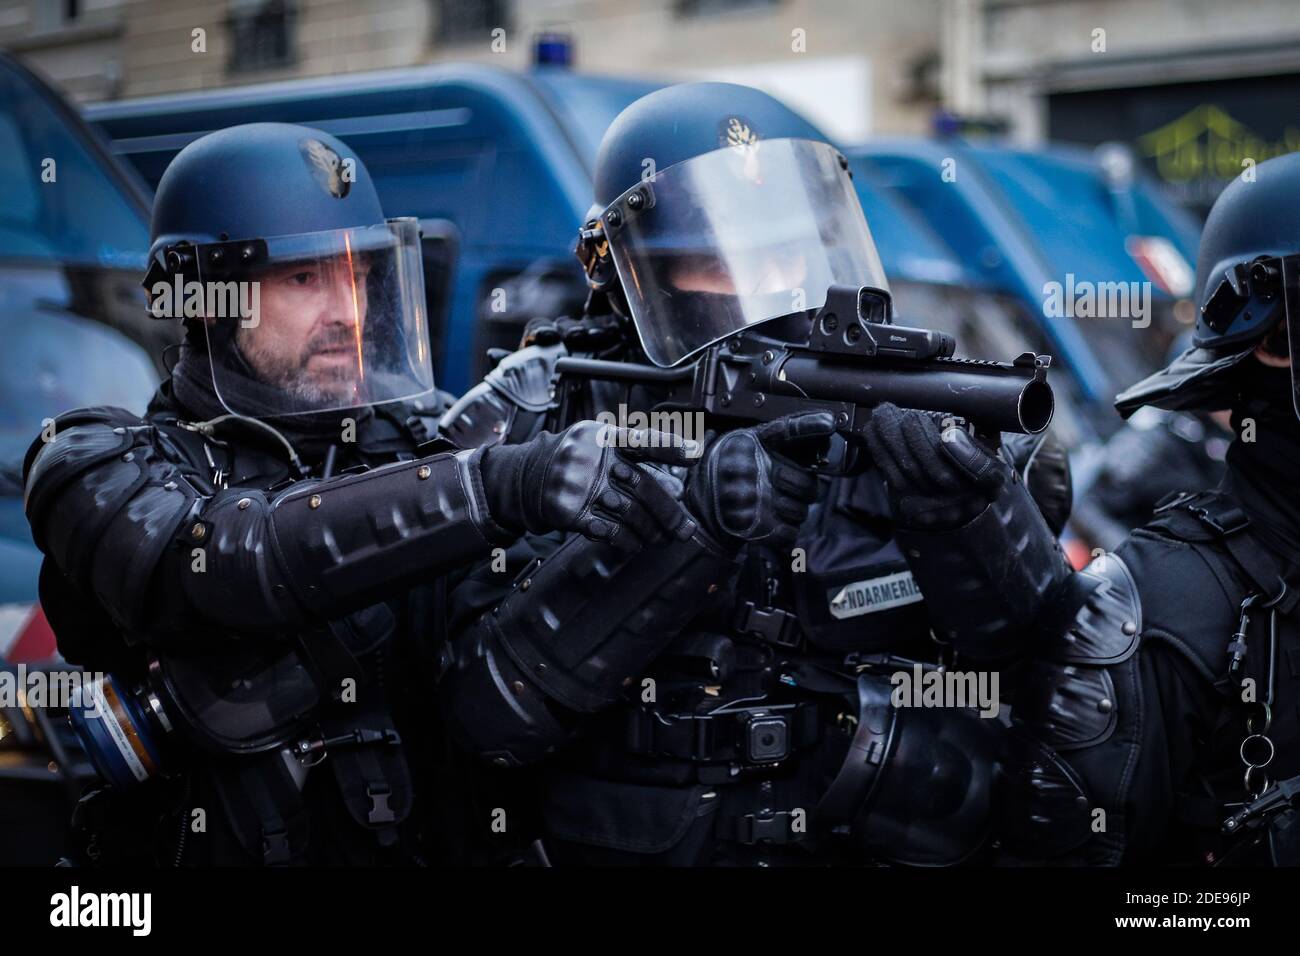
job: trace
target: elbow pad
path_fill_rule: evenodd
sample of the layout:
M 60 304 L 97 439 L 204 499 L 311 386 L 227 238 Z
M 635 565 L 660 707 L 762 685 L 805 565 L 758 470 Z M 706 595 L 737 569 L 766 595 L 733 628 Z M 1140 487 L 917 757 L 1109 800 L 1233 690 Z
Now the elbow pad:
M 516 765 L 540 758 L 564 739 L 574 716 L 593 713 L 616 702 L 700 609 L 709 594 L 721 588 L 735 571 L 736 561 L 697 532 L 694 538 L 630 554 L 573 535 L 556 552 L 522 575 L 501 605 L 481 617 L 470 631 L 454 641 L 454 659 L 440 689 L 452 724 L 462 742 L 472 750 L 503 765 Z
M 1022 809 L 1015 815 L 1020 827 L 1006 829 L 1008 847 L 1027 856 L 1054 856 L 1077 849 L 1075 858 L 1093 864 L 1115 865 L 1121 861 L 1126 848 L 1125 810 L 1141 749 L 1143 701 L 1137 659 L 1143 628 L 1142 600 L 1132 573 L 1121 556 L 1107 553 L 1094 560 L 1085 571 L 1072 574 L 1042 625 L 1042 640 L 1025 673 L 1012 712 L 1013 725 L 1038 747 L 1039 753 L 1016 769 L 1015 781 Z M 1110 818 L 1104 831 L 1091 832 L 1089 813 L 1100 806 Z

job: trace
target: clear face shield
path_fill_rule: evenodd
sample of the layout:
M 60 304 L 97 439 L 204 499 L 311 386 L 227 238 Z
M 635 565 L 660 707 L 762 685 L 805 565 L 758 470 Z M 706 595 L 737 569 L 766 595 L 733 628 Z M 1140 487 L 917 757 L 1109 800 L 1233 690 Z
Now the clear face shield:
M 1300 356 L 1300 255 L 1286 256 L 1280 260 L 1282 273 L 1285 302 L 1285 318 L 1287 339 L 1291 361 L 1292 402 L 1297 418 L 1300 419 L 1300 370 L 1297 366 L 1297 356 Z
M 179 266 L 198 281 L 185 283 L 183 315 L 203 319 L 216 395 L 231 412 L 256 418 L 328 411 L 410 399 L 433 390 L 418 224 L 415 219 L 397 219 L 372 226 L 181 248 Z
M 835 147 L 810 140 L 780 139 L 718 149 L 663 170 L 624 193 L 599 218 L 632 316 L 648 358 L 660 366 L 671 366 L 724 337 L 758 322 L 822 307 L 830 284 L 888 288 L 880 261 L 846 166 Z

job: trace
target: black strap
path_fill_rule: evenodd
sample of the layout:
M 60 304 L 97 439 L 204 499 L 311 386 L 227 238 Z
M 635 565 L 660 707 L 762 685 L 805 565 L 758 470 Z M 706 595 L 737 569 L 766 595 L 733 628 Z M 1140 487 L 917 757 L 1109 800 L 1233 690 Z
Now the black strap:
M 796 818 L 791 811 L 781 810 L 735 815 L 722 815 L 716 820 L 715 833 L 720 839 L 747 845 L 762 843 L 781 845 L 799 842 L 807 836 L 806 832 L 794 830 L 792 824 Z
M 745 708 L 716 713 L 666 715 L 660 712 L 637 708 L 629 709 L 626 730 L 626 747 L 633 753 L 706 763 L 731 761 L 759 765 L 777 762 L 816 743 L 821 733 L 819 710 L 815 702 L 803 702 L 799 704 Z M 773 734 L 786 734 L 786 747 L 780 748 Z M 773 736 L 772 749 L 764 749 L 764 735 Z M 778 751 L 784 752 L 782 756 L 769 756 Z
M 1284 578 L 1284 568 L 1274 556 L 1250 531 L 1250 519 L 1246 511 L 1231 497 L 1220 492 L 1182 493 L 1171 499 L 1162 499 L 1154 511 L 1157 515 L 1178 509 L 1189 513 L 1223 545 L 1233 560 L 1250 579 L 1263 596 L 1265 606 L 1276 607 L 1284 614 L 1294 609 L 1300 597 L 1300 589 L 1288 587 Z
M 351 817 L 361 826 L 374 832 L 380 846 L 393 846 L 398 840 L 397 826 L 408 817 L 412 806 L 412 790 L 408 769 L 399 746 L 371 745 L 332 749 L 328 758 L 332 766 L 340 793 Z
M 745 601 L 737 607 L 733 623 L 735 631 L 779 648 L 796 649 L 802 642 L 802 632 L 796 615 L 780 607 L 762 607 L 753 601 Z
M 258 755 L 239 757 L 214 767 L 211 778 L 226 812 L 226 817 L 245 851 L 265 865 L 286 865 L 304 862 L 309 838 L 309 825 L 302 794 L 289 774 L 279 750 Z

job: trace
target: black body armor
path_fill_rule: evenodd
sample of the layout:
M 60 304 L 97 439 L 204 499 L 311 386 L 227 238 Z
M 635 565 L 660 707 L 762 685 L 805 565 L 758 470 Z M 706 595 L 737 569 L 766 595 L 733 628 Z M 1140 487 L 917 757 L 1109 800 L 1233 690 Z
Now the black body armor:
M 1252 518 L 1231 494 L 1221 491 L 1172 495 L 1158 507 L 1153 521 L 1075 578 L 1054 619 L 1046 620 L 1044 650 L 1029 666 L 1013 715 L 1021 729 L 1056 752 L 1065 766 L 1029 766 L 1023 780 L 1050 781 L 1050 786 L 1024 787 L 1035 795 L 1009 823 L 1008 844 L 1032 857 L 1067 863 L 1106 864 L 1141 862 L 1228 865 L 1300 865 L 1300 821 L 1294 808 L 1258 818 L 1236 832 L 1224 824 L 1272 783 L 1300 775 L 1300 617 L 1294 565 L 1259 538 Z
M 83 409 L 57 418 L 52 442 L 35 442 L 26 462 L 26 507 L 36 541 L 46 555 L 40 593 L 65 659 L 90 671 L 111 672 L 115 687 L 155 706 L 164 727 L 156 772 L 138 786 L 100 786 L 83 798 L 76 820 L 83 860 L 103 863 L 248 864 L 417 862 L 452 855 L 444 827 L 425 826 L 433 809 L 454 799 L 437 726 L 427 719 L 426 692 L 434 677 L 443 606 L 438 571 L 488 553 L 495 538 L 461 454 L 418 458 L 416 449 L 448 402 L 353 411 L 356 441 L 341 440 L 303 475 L 288 464 L 276 438 L 238 423 L 214 435 L 195 431 L 166 383 L 142 420 L 120 409 Z
M 526 819 L 536 830 L 506 836 L 489 829 L 487 807 L 476 830 L 487 840 L 528 845 L 537 835 L 555 864 L 750 865 L 878 861 L 956 864 L 978 852 L 985 842 L 1002 737 L 971 709 L 899 712 L 889 728 L 879 727 L 892 673 L 961 663 L 955 647 L 967 646 L 983 661 L 1011 651 L 1064 573 L 1063 557 L 1022 482 L 978 520 L 993 523 L 996 547 L 1018 542 L 1017 565 L 1001 568 L 996 590 L 966 558 L 991 528 L 960 529 L 947 544 L 955 556 L 936 562 L 934 541 L 900 541 L 879 473 L 821 479 L 822 493 L 789 554 L 750 544 L 733 556 L 704 537 L 620 558 L 589 542 L 552 536 L 527 538 L 508 551 L 508 569 L 477 568 L 453 586 L 449 665 L 438 688 L 450 730 L 463 746 L 496 766 L 515 768 L 516 819 Z M 650 410 L 656 398 L 644 388 L 602 383 L 561 383 L 555 395 L 541 370 L 564 351 L 531 347 L 509 357 L 510 369 L 533 368 L 533 389 L 515 412 L 506 408 L 507 391 L 491 380 L 462 398 L 442 429 L 489 442 L 520 440 L 536 425 L 536 406 L 549 402 L 554 428 L 617 408 Z M 1040 473 L 1049 512 L 1068 504 L 1068 467 L 1048 452 Z M 974 612 L 943 614 L 926 596 L 995 591 Z M 980 646 L 986 633 L 998 632 L 1006 647 Z M 919 786 L 933 786 L 929 801 L 908 797 Z M 1040 450 L 1037 442 L 1022 442 L 1022 461 Z

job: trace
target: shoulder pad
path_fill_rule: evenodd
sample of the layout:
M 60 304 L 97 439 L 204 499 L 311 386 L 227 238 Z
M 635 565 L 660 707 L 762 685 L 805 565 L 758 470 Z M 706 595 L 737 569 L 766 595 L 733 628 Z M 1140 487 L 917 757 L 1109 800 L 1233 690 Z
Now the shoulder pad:
M 171 537 L 198 498 L 198 492 L 155 444 L 155 427 L 121 410 L 90 410 L 56 418 L 53 441 L 42 442 L 30 457 L 25 480 L 25 509 L 34 541 L 83 594 L 96 596 L 115 621 L 124 626 L 140 620 L 147 592 L 157 564 Z
M 1143 624 L 1140 596 L 1132 573 L 1123 560 L 1115 554 L 1101 554 L 1082 571 L 1075 573 L 1066 584 L 1059 605 L 1064 614 L 1051 625 L 1045 649 L 1049 658 L 1063 663 L 1101 666 L 1119 663 L 1130 658 L 1137 648 Z
M 148 427 L 139 417 L 124 409 L 112 407 L 94 407 L 69 411 L 54 418 L 51 428 L 42 431 L 33 442 L 25 455 L 23 469 L 24 505 L 30 519 L 34 511 L 39 511 L 43 500 L 56 494 L 65 481 L 79 473 L 123 452 L 134 443 L 133 429 Z
M 472 448 L 499 443 L 507 438 L 516 417 L 521 410 L 536 415 L 545 412 L 551 405 L 551 383 L 557 359 L 567 353 L 562 344 L 528 346 L 506 356 L 480 383 L 469 390 L 444 413 L 438 423 L 438 433 L 460 448 Z
M 1010 459 L 1009 463 L 1021 476 L 1034 501 L 1054 534 L 1059 536 L 1070 518 L 1073 496 L 1072 477 L 1068 452 L 1049 430 L 1035 435 L 1008 434 L 1004 436 L 1003 445 Z

